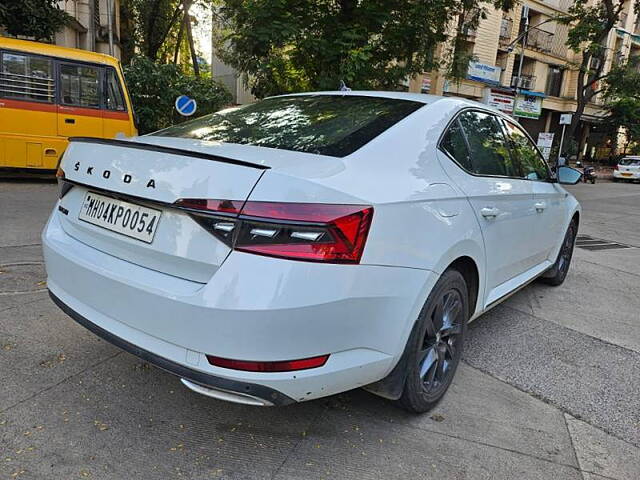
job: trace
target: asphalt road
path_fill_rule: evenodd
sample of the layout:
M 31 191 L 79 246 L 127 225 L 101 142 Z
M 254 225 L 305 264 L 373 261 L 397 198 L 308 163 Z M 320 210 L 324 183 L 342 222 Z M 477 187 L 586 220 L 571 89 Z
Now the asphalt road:
M 640 479 L 640 185 L 604 183 L 571 187 L 584 208 L 580 234 L 635 247 L 598 250 L 576 249 L 573 266 L 564 285 L 556 288 L 533 284 L 473 323 L 469 329 L 464 360 L 453 387 L 435 412 L 414 417 L 361 390 L 289 407 L 265 409 L 229 404 L 197 395 L 183 388 L 177 379 L 96 338 L 59 311 L 46 296 L 39 235 L 56 195 L 56 184 L 42 182 L 0 181 L 0 381 L 0 479 L 123 479 L 211 478 L 228 479 L 386 479 L 427 478 L 450 479 Z

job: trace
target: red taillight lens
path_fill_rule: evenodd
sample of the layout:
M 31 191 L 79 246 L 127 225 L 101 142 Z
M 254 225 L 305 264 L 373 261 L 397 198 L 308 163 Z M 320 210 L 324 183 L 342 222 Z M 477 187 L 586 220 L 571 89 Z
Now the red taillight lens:
M 211 365 L 230 369 L 257 372 L 285 372 L 302 370 L 324 366 L 330 355 L 324 355 L 316 357 L 294 360 L 285 361 L 265 362 L 236 360 L 223 358 L 207 355 L 207 359 Z
M 73 188 L 73 184 L 66 181 L 66 176 L 64 170 L 61 168 L 59 166 L 56 172 L 56 176 L 58 184 L 58 198 L 61 199 Z
M 614 165 L 613 170 L 619 170 L 619 165 L 615 164 L 617 165 Z
M 243 203 L 242 201 L 219 200 L 197 199 L 180 199 L 174 203 L 175 205 L 185 209 L 196 210 L 206 212 L 221 212 L 226 213 L 239 214 Z
M 239 251 L 284 258 L 335 263 L 358 263 L 362 255 L 373 215 L 373 207 L 360 205 L 314 204 L 300 203 L 246 202 L 242 207 L 240 201 L 187 199 L 180 199 L 175 205 L 189 210 L 195 214 L 194 218 L 205 228 L 232 248 Z

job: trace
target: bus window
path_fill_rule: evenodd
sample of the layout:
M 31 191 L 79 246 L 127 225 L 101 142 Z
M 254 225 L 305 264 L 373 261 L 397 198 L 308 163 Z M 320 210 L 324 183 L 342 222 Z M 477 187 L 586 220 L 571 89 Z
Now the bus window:
M 63 64 L 60 67 L 61 91 L 61 103 L 65 105 L 96 108 L 100 107 L 100 67 Z
M 114 69 L 109 67 L 106 72 L 106 108 L 110 110 L 122 111 L 126 111 L 126 107 L 123 92 L 118 78 Z
M 12 98 L 42 102 L 53 103 L 55 99 L 55 85 L 53 73 L 53 63 L 51 59 L 44 58 L 30 55 L 2 52 L 2 67 L 0 75 L 0 96 L 7 98 Z

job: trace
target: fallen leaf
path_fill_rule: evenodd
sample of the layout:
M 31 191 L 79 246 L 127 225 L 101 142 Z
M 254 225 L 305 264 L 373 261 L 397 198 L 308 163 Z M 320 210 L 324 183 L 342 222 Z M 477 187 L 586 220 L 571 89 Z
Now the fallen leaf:
M 445 420 L 445 418 L 443 415 L 439 414 L 434 414 L 430 416 L 431 419 L 437 422 L 441 422 Z

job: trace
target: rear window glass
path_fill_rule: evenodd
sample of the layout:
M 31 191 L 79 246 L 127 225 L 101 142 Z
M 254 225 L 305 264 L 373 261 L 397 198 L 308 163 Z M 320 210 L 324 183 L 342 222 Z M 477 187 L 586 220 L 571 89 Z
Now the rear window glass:
M 345 95 L 311 95 L 309 96 L 275 97 L 240 107 L 225 110 L 158 131 L 152 135 L 189 138 L 238 144 L 244 144 L 340 157 L 350 154 L 425 104 L 418 102 L 387 98 Z
M 621 160 L 620 161 L 620 165 L 629 166 L 640 166 L 640 158 L 625 158 Z

